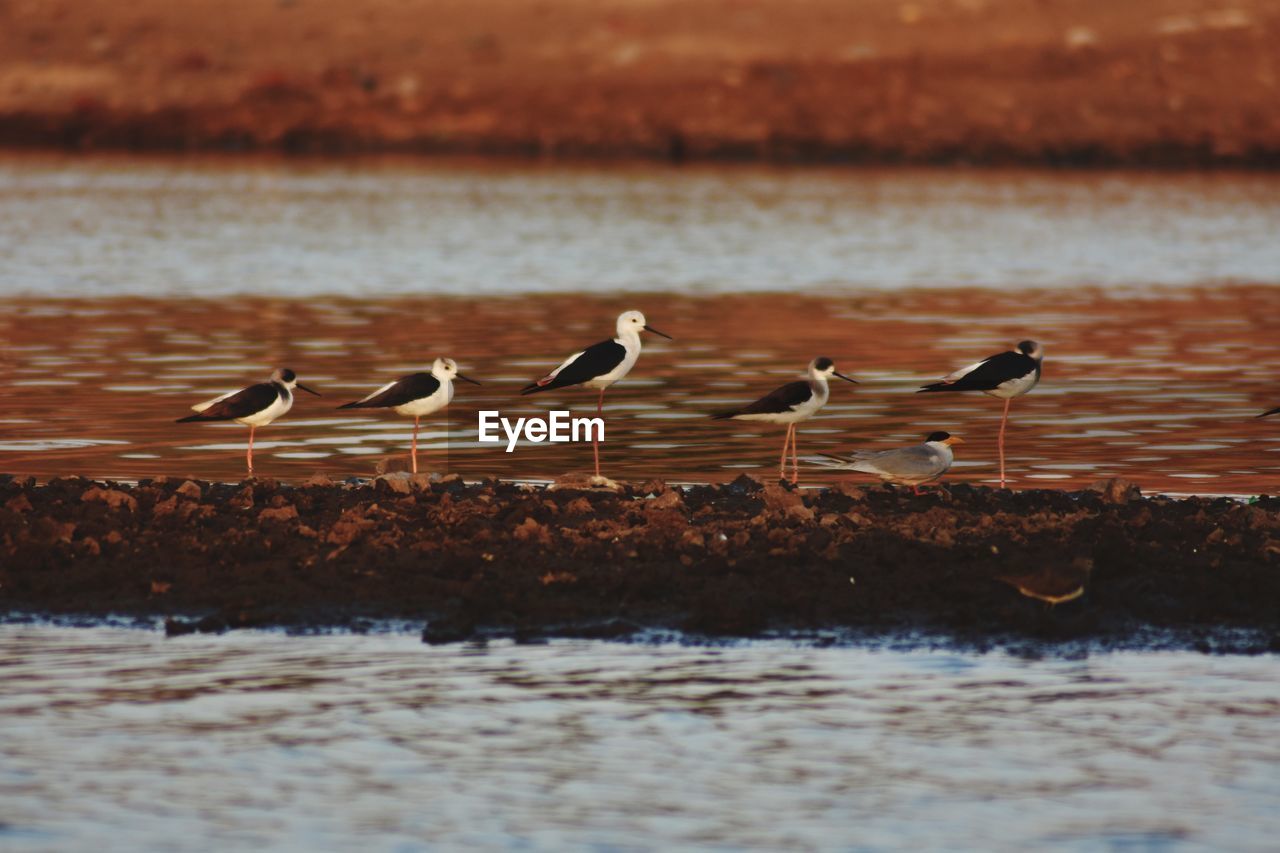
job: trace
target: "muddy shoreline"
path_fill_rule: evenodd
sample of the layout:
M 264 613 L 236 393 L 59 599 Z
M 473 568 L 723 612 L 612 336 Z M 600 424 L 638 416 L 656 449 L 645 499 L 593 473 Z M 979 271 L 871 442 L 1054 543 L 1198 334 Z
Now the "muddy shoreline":
M 1277 167 L 1280 163 L 1280 119 L 1274 51 L 1280 15 L 1263 0 L 1235 0 L 1227 7 L 1193 0 L 1025 4 L 1014 0 L 914 0 L 900 4 L 819 0 L 799 5 L 774 0 L 687 0 L 681 3 L 565 0 L 471 4 L 450 0 L 365 0 L 360 4 L 190 0 L 186 2 L 83 0 L 73 10 L 42 3 L 0 4 L 0 146 L 84 150 L 491 155 L 532 157 L 896 164 L 993 164 Z
M 1235 653 L 1280 652 L 1280 499 L 1264 497 L 1249 505 L 1225 498 L 1143 498 L 1132 485 L 1116 480 L 1082 492 L 997 490 L 964 484 L 930 494 L 851 486 L 805 493 L 743 477 L 726 485 L 671 488 L 660 482 L 625 486 L 618 492 L 394 475 L 365 484 L 336 484 L 321 478 L 294 486 L 266 480 L 224 485 L 169 478 L 126 485 L 69 478 L 48 482 L 4 477 L 0 487 L 0 609 L 11 620 L 42 616 L 165 618 L 170 634 L 248 627 L 363 630 L 375 619 L 422 623 L 429 643 L 507 636 L 530 642 L 555 636 L 631 637 L 645 631 L 676 631 L 709 639 L 799 635 L 871 641 L 910 637 L 980 649 L 1172 647 Z

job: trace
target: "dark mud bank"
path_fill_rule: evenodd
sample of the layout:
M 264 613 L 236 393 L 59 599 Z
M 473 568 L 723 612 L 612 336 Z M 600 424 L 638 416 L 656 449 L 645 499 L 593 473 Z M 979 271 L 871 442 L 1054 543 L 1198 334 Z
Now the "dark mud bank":
M 166 617 L 170 633 L 270 626 L 359 629 L 373 619 L 421 620 L 430 643 L 508 635 L 531 641 L 554 636 L 627 637 L 646 629 L 675 630 L 705 637 L 754 637 L 782 632 L 873 641 L 916 636 L 972 648 L 1169 647 L 1248 653 L 1280 652 L 1280 499 L 1264 497 L 1250 506 L 1229 499 L 1141 497 L 1135 488 L 1115 481 L 1085 492 L 1007 491 L 964 485 L 922 496 L 884 488 L 844 488 L 805 493 L 743 477 L 728 485 L 676 489 L 654 482 L 613 492 L 400 476 L 354 486 L 319 480 L 293 486 L 262 480 L 233 485 L 176 480 L 144 481 L 135 486 L 63 478 L 46 483 L 6 478 L 0 484 L 0 610 L 15 618 L 50 615 Z

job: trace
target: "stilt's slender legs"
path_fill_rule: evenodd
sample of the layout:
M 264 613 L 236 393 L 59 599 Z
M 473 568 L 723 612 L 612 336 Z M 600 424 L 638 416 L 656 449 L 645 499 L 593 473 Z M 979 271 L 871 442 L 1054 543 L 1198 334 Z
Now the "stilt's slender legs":
M 412 473 L 418 474 L 417 444 L 419 428 L 420 416 L 415 416 L 411 455 L 412 463 Z
M 593 440 L 593 448 L 595 464 L 595 477 L 601 477 L 600 471 L 599 450 L 598 444 L 599 436 L 598 431 L 592 430 Z M 605 389 L 601 388 L 598 400 L 597 415 L 602 418 L 602 414 L 603 400 Z
M 1006 399 L 998 439 L 998 446 L 1000 462 L 1000 487 L 1005 488 L 1005 463 L 1004 446 L 1005 430 L 1011 399 Z
M 250 434 L 247 453 L 247 459 L 248 475 L 251 479 L 253 476 L 253 453 L 254 435 L 257 427 L 251 425 L 250 430 Z
M 792 472 L 792 484 L 798 484 L 798 453 L 796 441 L 797 430 L 796 425 L 792 425 L 791 434 L 791 443 L 793 467 Z
M 786 480 L 786 462 L 788 450 L 793 440 L 795 425 L 789 423 L 784 439 L 784 443 L 780 460 L 779 480 Z
M 792 425 L 788 425 L 784 438 L 784 442 L 780 459 L 779 479 L 785 479 L 785 468 L 787 451 L 790 439 Z

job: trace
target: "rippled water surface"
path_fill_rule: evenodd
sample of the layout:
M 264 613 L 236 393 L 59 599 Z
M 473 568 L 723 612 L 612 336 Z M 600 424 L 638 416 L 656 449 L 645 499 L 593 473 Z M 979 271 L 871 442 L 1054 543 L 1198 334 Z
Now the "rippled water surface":
M 362 296 L 636 290 L 731 294 L 784 290 L 895 290 L 912 287 L 1061 288 L 1280 282 L 1280 176 L 1263 173 L 1169 173 L 626 167 L 577 167 L 386 161 L 144 160 L 13 158 L 0 161 L 0 292 L 30 295 L 345 295 Z
M 1000 401 L 979 395 L 915 395 L 918 385 L 1027 335 L 1038 337 L 1048 352 L 1042 385 L 1013 404 L 1007 452 L 1015 484 L 1082 486 L 1104 476 L 1125 475 L 1150 490 L 1242 494 L 1273 490 L 1280 484 L 1280 424 L 1253 416 L 1280 403 L 1280 289 L 1259 286 L 1210 291 L 1188 289 L 1147 297 L 1116 297 L 1100 291 L 1070 291 L 1027 302 L 1018 292 L 920 291 L 829 299 L 810 295 L 606 298 L 549 295 L 473 301 L 441 297 L 364 302 L 335 298 L 177 302 L 170 300 L 9 300 L 1 317 L 0 470 L 48 476 L 71 473 L 128 479 L 162 474 L 233 480 L 242 476 L 246 427 L 173 423 L 192 403 L 264 378 L 271 365 L 290 365 L 325 397 L 301 396 L 289 416 L 257 433 L 257 473 L 282 477 L 371 475 L 383 459 L 406 457 L 412 422 L 391 414 L 335 410 L 397 375 L 427 366 L 436 354 L 452 355 L 483 387 L 461 384 L 449 413 L 424 422 L 423 459 L 426 470 L 536 479 L 590 467 L 590 447 L 572 444 L 525 444 L 511 453 L 477 442 L 477 411 L 496 409 L 512 419 L 562 407 L 590 415 L 595 394 L 578 390 L 520 398 L 518 389 L 576 348 L 610 334 L 618 311 L 636 306 L 676 341 L 651 340 L 632 375 L 606 394 L 605 471 L 625 478 L 713 481 L 775 472 L 783 429 L 708 420 L 707 413 L 751 399 L 798 375 L 809 358 L 826 354 L 862 384 L 835 383 L 823 415 L 799 429 L 800 453 L 895 446 L 941 428 L 965 437 L 951 479 L 989 481 L 994 477 Z M 814 469 L 807 482 L 829 482 L 830 474 Z
M 451 411 L 425 423 L 426 469 L 539 480 L 590 467 L 590 449 L 574 445 L 525 445 L 512 454 L 477 443 L 477 411 L 490 408 L 513 418 L 557 409 L 592 410 L 592 394 L 578 390 L 520 399 L 518 389 L 585 345 L 612 335 L 617 312 L 637 307 L 676 341 L 651 340 L 633 374 L 609 392 L 605 471 L 621 478 L 708 481 L 775 472 L 781 429 L 707 420 L 707 413 L 748 401 L 797 376 L 811 357 L 827 355 L 862 385 L 836 384 L 829 407 L 800 431 L 800 453 L 889 448 L 942 428 L 966 438 L 951 479 L 993 480 L 1000 402 L 981 396 L 914 396 L 915 387 L 1027 337 L 1042 341 L 1048 354 L 1043 384 L 1014 404 L 1008 451 L 1013 484 L 1080 486 L 1109 475 L 1125 475 L 1150 490 L 1239 494 L 1274 491 L 1280 478 L 1280 425 L 1252 417 L 1280 402 L 1280 177 L 1260 174 L 1187 174 L 536 167 L 391 162 L 165 161 L 32 157 L 0 162 L 0 472 L 134 479 L 161 474 L 235 480 L 243 475 L 244 427 L 173 424 L 193 403 L 264 378 L 273 366 L 290 366 L 322 392 L 258 435 L 258 474 L 285 477 L 366 475 L 407 455 L 409 424 L 392 414 L 337 412 L 335 407 L 446 354 L 485 385 L 461 387 Z
M 407 636 L 290 637 L 256 633 L 165 640 L 155 632 L 65 628 L 0 626 L 0 847 L 6 850 L 423 849 L 464 845 L 489 849 L 1071 849 L 1272 849 L 1280 824 L 1280 705 L 1276 658 L 1217 658 L 1188 653 L 1099 655 L 1082 661 L 1026 661 L 1003 657 L 805 647 L 769 642 L 721 648 L 567 642 L 538 646 L 428 647 Z
M 243 473 L 244 427 L 172 423 L 194 403 L 289 366 L 322 392 L 258 435 L 258 474 L 285 477 L 366 475 L 407 455 L 409 423 L 391 414 L 336 411 L 389 379 L 449 354 L 484 387 L 461 385 L 451 411 L 424 424 L 426 469 L 536 479 L 589 467 L 589 447 L 525 444 L 511 454 L 476 442 L 476 411 L 495 408 L 510 417 L 595 405 L 587 391 L 519 398 L 517 389 L 581 347 L 610 335 L 618 312 L 638 307 L 675 341 L 650 340 L 633 374 L 608 393 L 605 472 L 634 480 L 715 481 L 774 471 L 781 430 L 708 420 L 708 412 L 754 399 L 825 354 L 862 384 L 836 384 L 826 411 L 799 431 L 800 453 L 893 446 L 942 428 L 965 437 L 951 480 L 993 480 L 999 402 L 982 396 L 915 396 L 918 385 L 1030 336 L 1047 349 L 1043 384 L 1014 403 L 1008 451 L 1013 485 L 1085 485 L 1103 476 L 1126 475 L 1150 491 L 1252 494 L 1280 485 L 1280 424 L 1253 416 L 1280 403 L 1280 178 L 1268 175 L 513 167 L 440 164 L 7 158 L 0 168 L 0 472 L 135 479 L 159 474 L 237 480 Z M 294 638 L 261 632 L 167 640 L 147 631 L 0 625 L 0 850 L 418 849 L 467 846 L 494 849 L 1273 849 L 1280 830 L 1280 707 L 1277 659 L 1122 653 L 1069 662 L 759 643 L 722 648 L 559 642 L 539 646 L 425 647 L 409 636 Z

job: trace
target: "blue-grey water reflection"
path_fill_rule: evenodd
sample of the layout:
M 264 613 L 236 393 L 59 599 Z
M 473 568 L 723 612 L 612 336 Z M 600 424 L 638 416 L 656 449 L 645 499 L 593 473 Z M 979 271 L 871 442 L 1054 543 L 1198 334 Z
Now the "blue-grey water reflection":
M 24 157 L 0 162 L 0 296 L 177 295 L 359 296 L 640 291 L 691 293 L 893 290 L 908 288 L 1038 288 L 1186 286 L 1229 282 L 1276 283 L 1280 276 L 1280 176 L 1261 173 L 1164 173 L 1004 171 L 613 167 L 609 168 L 384 161 L 161 160 Z
M 0 846 L 7 850 L 131 849 L 431 849 L 466 846 L 494 849 L 1071 849 L 1271 849 L 1280 824 L 1280 705 L 1276 658 L 1218 658 L 1189 653 L 1106 654 L 1079 661 L 1023 661 L 1006 657 L 805 647 L 769 642 L 717 648 L 565 641 L 542 646 L 427 647 L 408 636 L 295 637 L 258 633 L 166 640 L 154 632 L 0 626 Z

